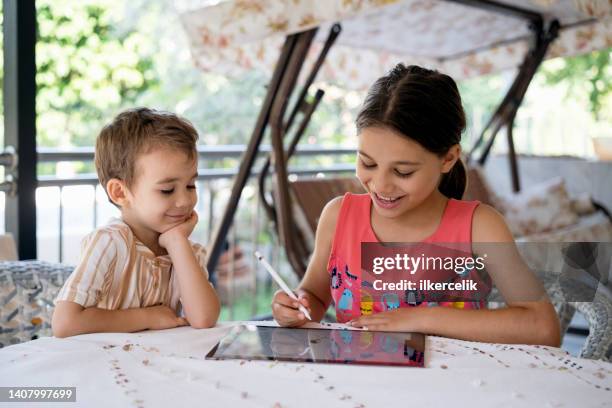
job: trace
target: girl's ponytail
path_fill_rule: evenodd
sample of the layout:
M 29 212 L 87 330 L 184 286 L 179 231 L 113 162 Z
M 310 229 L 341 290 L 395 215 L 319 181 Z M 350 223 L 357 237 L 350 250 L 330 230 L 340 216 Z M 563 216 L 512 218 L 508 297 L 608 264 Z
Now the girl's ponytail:
M 444 195 L 449 198 L 453 198 L 459 200 L 461 200 L 466 189 L 467 181 L 467 171 L 465 166 L 461 159 L 458 159 L 450 171 L 442 176 L 438 189 Z

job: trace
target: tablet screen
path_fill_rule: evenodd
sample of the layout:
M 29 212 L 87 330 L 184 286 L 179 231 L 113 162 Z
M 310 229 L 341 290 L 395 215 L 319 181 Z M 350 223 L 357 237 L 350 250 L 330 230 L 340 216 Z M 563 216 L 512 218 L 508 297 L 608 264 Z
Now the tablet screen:
M 382 332 L 372 331 L 275 327 L 259 326 L 249 324 L 236 326 L 208 353 L 207 358 L 216 359 L 245 359 L 303 362 L 353 364 L 424 367 L 424 335 L 416 333 Z

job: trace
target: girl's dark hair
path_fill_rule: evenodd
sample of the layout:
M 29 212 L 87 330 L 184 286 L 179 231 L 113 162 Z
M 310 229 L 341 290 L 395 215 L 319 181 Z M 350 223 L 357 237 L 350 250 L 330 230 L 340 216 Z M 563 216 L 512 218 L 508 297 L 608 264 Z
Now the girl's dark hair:
M 406 66 L 400 63 L 393 68 L 387 75 L 380 78 L 372 85 L 357 117 L 356 124 L 358 132 L 365 128 L 375 126 L 388 127 L 417 142 L 427 150 L 441 156 L 447 153 L 452 146 L 459 143 L 466 124 L 465 115 L 456 83 L 450 76 L 416 66 Z M 466 188 L 467 178 L 465 166 L 459 159 L 451 170 L 443 176 L 438 188 L 442 194 L 450 198 L 461 199 Z

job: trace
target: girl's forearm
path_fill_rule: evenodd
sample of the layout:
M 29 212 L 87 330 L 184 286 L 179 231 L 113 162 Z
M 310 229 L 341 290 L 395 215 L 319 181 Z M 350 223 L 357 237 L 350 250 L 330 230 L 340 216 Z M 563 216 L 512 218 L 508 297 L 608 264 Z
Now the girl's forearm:
M 547 302 L 525 302 L 521 304 L 499 309 L 466 310 L 449 307 L 416 308 L 417 316 L 416 322 L 417 330 L 424 333 L 472 341 L 499 343 L 528 344 L 538 344 L 558 347 L 560 343 L 560 330 L 558 318 L 552 305 Z
M 179 284 L 179 289 L 181 296 L 181 302 L 187 319 L 191 326 L 198 328 L 207 328 L 215 325 L 219 315 L 220 309 L 220 304 L 218 298 L 214 289 L 203 273 L 199 264 L 198 264 L 188 239 L 173 241 L 171 245 L 168 245 L 167 250 L 172 260 Z

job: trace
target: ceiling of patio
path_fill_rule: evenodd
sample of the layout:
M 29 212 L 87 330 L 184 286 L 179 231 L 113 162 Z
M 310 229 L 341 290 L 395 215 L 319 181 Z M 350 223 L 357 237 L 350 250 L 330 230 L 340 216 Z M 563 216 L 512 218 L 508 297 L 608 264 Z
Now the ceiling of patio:
M 518 66 L 528 49 L 530 34 L 526 21 L 516 17 L 485 10 L 446 0 L 257 0 L 230 0 L 203 7 L 203 1 L 188 0 L 180 2 L 181 19 L 190 40 L 191 50 L 196 64 L 203 69 L 233 75 L 245 69 L 259 69 L 270 72 L 274 65 L 285 35 L 320 26 L 310 57 L 317 55 L 333 23 L 341 22 L 342 32 L 328 57 L 321 74 L 324 79 L 348 88 L 364 88 L 399 61 L 440 69 L 458 79 L 486 74 Z M 504 0 L 498 2 L 543 14 L 547 22 L 555 18 L 563 25 L 560 35 L 550 49 L 547 58 L 573 55 L 612 46 L 612 6 L 610 0 Z

